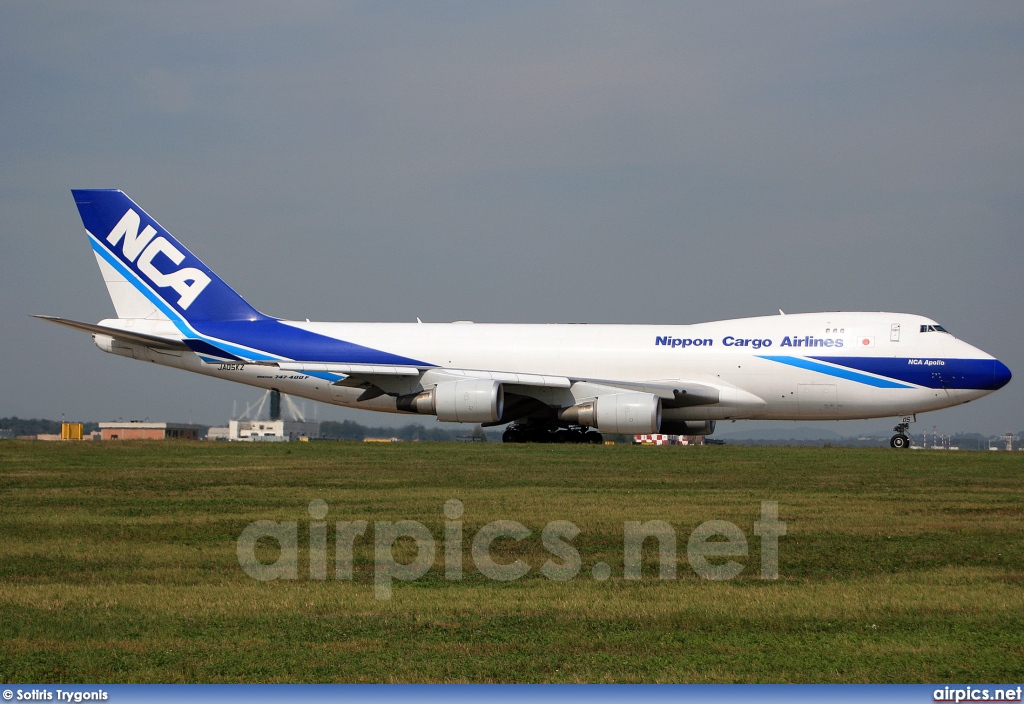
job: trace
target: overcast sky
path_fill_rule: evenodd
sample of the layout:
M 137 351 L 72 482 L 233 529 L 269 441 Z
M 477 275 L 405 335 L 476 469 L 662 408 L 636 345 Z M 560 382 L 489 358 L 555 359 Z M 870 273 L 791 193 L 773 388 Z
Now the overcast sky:
M 1024 4 L 1017 2 L 488 3 L 292 2 L 54 3 L 36 1 L 0 3 L 0 295 L 0 352 L 6 361 L 0 415 L 96 420 L 138 418 L 224 423 L 234 402 L 256 399 L 261 391 L 104 354 L 83 334 L 27 318 L 35 312 L 91 321 L 114 316 L 69 189 L 121 187 L 262 312 L 283 317 L 367 321 L 611 322 L 690 323 L 723 318 L 823 310 L 883 310 L 922 313 L 1007 363 L 1019 378 L 994 395 L 966 406 L 922 416 L 922 426 L 993 433 L 1024 428 L 1021 248 L 1024 231 Z M 321 406 L 318 418 L 351 418 L 378 424 L 382 417 Z M 888 421 L 827 425 L 834 430 L 888 427 Z

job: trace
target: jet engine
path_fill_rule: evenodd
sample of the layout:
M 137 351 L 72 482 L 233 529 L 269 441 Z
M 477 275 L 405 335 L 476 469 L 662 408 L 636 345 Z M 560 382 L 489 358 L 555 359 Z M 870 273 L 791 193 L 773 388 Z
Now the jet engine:
M 442 382 L 434 387 L 417 394 L 398 399 L 397 407 L 402 410 L 425 414 L 436 415 L 439 421 L 452 422 L 495 422 L 501 418 L 504 408 L 504 393 L 502 384 L 498 381 L 482 379 L 469 379 L 456 381 Z
M 661 400 L 657 395 L 640 393 L 605 394 L 593 400 L 582 403 L 563 410 L 558 414 L 561 420 L 587 427 L 596 427 L 601 433 L 634 434 L 645 434 L 658 433 L 662 422 Z

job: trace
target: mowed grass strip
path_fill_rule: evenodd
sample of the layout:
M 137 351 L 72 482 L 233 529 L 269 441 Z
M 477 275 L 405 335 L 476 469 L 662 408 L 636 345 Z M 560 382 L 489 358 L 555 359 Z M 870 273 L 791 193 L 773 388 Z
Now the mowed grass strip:
M 0 677 L 8 682 L 283 681 L 417 682 L 444 681 L 626 682 L 821 681 L 1019 681 L 1024 678 L 1024 459 L 1009 453 L 903 452 L 833 448 L 682 448 L 320 443 L 279 445 L 192 443 L 50 443 L 3 441 L 0 455 Z M 425 523 L 438 543 L 434 568 L 415 583 L 395 582 L 391 601 L 374 600 L 373 523 L 407 519 Z M 299 523 L 299 580 L 256 582 L 238 567 L 234 543 L 247 524 L 260 519 Z M 329 580 L 309 581 L 308 502 L 326 500 L 329 521 L 368 520 L 367 536 L 356 542 L 354 581 L 333 580 L 333 534 L 329 543 Z M 750 548 L 740 577 L 728 582 L 702 581 L 687 564 L 687 539 L 706 520 L 730 520 L 745 532 Z M 654 542 L 645 549 L 642 581 L 623 580 L 623 521 L 667 520 L 676 531 L 678 579 L 660 581 Z M 492 552 L 499 563 L 521 559 L 533 568 L 525 578 L 507 583 L 488 581 L 476 570 L 468 550 L 479 527 L 498 519 L 516 520 L 532 530 L 529 539 L 496 541 Z M 583 570 L 571 582 L 550 582 L 538 569 L 549 558 L 539 534 L 554 519 L 576 523 Z M 777 501 L 788 534 L 780 539 L 779 581 L 760 580 L 760 541 L 752 531 L 763 501 Z M 444 579 L 444 501 L 454 498 L 464 502 L 464 579 Z M 599 561 L 612 566 L 609 581 L 594 581 L 590 569 Z M 402 542 L 395 553 L 412 558 L 411 546 Z

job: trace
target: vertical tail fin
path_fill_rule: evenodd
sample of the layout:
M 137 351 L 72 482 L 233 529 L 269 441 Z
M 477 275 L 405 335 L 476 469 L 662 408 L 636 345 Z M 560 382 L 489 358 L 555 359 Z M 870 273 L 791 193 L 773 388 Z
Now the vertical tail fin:
M 266 318 L 249 304 L 204 264 L 120 190 L 72 190 L 74 197 L 116 310 L 120 318 L 149 318 L 191 321 L 225 321 L 258 320 Z

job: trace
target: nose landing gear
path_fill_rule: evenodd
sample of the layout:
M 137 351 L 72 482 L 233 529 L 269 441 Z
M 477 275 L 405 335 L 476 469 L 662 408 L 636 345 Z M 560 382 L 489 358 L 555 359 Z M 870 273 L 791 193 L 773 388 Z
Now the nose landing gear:
M 895 434 L 890 438 L 890 446 L 895 449 L 905 449 L 910 447 L 910 440 L 906 433 L 908 431 L 910 423 L 917 419 L 914 415 L 909 417 L 904 417 L 901 422 L 894 427 Z

